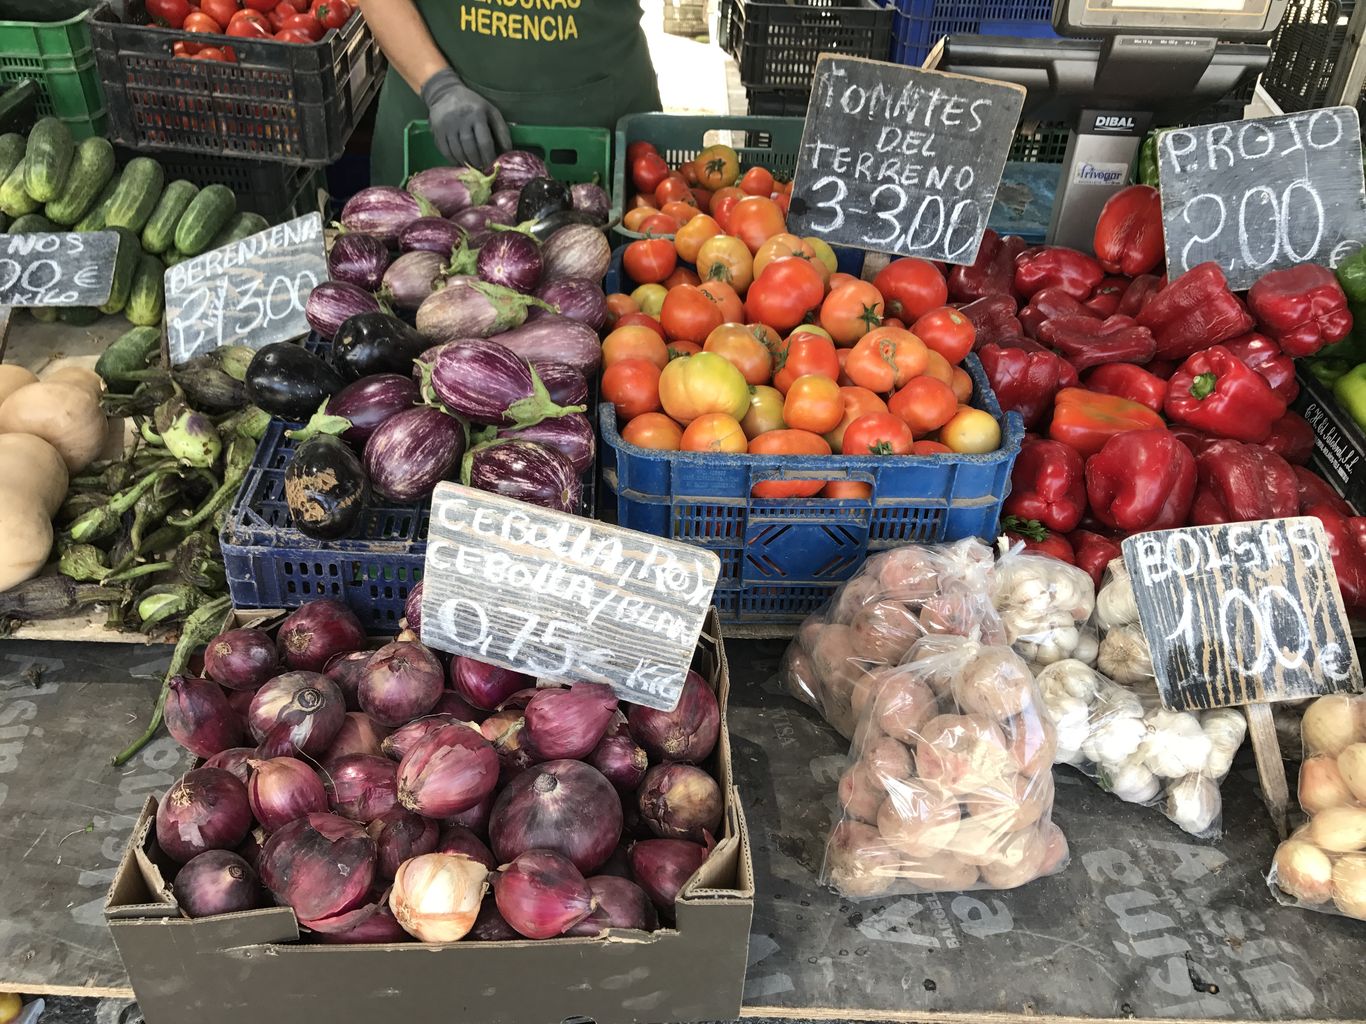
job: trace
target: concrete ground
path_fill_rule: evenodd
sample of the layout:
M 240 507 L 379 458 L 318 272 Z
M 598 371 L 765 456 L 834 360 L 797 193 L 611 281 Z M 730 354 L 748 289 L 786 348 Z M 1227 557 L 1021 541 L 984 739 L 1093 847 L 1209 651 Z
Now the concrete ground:
M 746 112 L 746 100 L 735 63 L 716 43 L 716 1 L 710 0 L 706 4 L 709 32 L 707 38 L 686 38 L 664 32 L 664 10 L 667 0 L 642 0 L 643 23 L 658 78 L 664 111 L 672 113 L 742 114 Z

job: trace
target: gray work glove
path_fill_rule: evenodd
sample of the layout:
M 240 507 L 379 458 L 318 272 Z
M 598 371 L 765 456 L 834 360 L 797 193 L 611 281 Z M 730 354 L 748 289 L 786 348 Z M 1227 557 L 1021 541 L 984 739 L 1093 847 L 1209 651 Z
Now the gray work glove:
M 490 167 L 499 153 L 512 147 L 505 119 L 494 105 L 464 84 L 454 71 L 448 68 L 433 74 L 421 88 L 421 97 L 428 109 L 430 127 L 440 153 L 455 164 L 467 164 L 483 169 Z

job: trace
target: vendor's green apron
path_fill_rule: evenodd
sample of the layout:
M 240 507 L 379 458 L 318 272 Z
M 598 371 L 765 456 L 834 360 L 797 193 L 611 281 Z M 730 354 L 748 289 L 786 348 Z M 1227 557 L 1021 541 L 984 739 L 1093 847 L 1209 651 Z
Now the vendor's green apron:
M 438 47 L 465 82 L 495 105 L 508 122 L 541 125 L 614 127 L 618 118 L 629 113 L 659 109 L 659 93 L 640 20 L 639 0 L 415 0 Z M 402 136 L 408 122 L 427 118 L 426 107 L 391 67 L 383 87 L 372 148 L 372 183 L 398 184 L 402 175 Z

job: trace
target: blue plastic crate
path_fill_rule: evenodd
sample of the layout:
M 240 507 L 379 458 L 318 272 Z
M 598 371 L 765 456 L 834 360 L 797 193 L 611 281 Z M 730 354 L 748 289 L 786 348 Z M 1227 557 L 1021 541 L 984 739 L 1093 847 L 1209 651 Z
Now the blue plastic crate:
M 1057 38 L 1052 26 L 1052 0 L 895 0 L 896 12 L 893 19 L 892 61 L 919 67 L 941 37 L 956 34 L 976 34 L 1026 38 Z
M 989 454 L 890 457 L 737 455 L 647 450 L 623 441 L 618 431 L 614 405 L 604 403 L 599 410 L 604 493 L 615 493 L 617 522 L 624 527 L 706 547 L 721 558 L 721 570 L 714 598 L 724 627 L 738 635 L 791 633 L 861 566 L 868 553 L 905 544 L 993 536 L 1025 430 L 1018 413 L 1003 414 L 975 355 L 963 364 L 974 380 L 974 405 L 991 413 L 1003 424 L 1002 448 Z M 769 480 L 834 478 L 868 483 L 873 489 L 869 500 L 796 499 L 769 500 L 750 497 L 754 484 Z

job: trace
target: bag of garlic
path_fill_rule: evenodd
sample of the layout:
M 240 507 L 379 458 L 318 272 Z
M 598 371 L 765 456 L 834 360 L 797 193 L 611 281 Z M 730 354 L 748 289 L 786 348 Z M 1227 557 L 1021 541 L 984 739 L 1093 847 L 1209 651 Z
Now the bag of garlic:
M 1305 758 L 1300 767 L 1298 790 L 1300 808 L 1308 818 L 1276 850 L 1267 880 L 1279 902 L 1311 910 L 1366 920 L 1366 695 L 1333 694 L 1315 699 L 1305 711 L 1300 725 Z
M 1107 565 L 1102 586 L 1096 597 L 1094 622 L 1100 633 L 1098 655 L 1094 663 L 1101 673 L 1124 686 L 1147 685 L 1155 682 L 1150 650 L 1142 630 L 1131 577 L 1122 558 L 1115 558 Z
M 843 814 L 829 837 L 821 880 L 848 898 L 931 892 L 1013 888 L 1062 869 L 1069 858 L 1066 838 L 1051 818 L 1053 787 L 1051 768 L 1056 740 L 1028 666 L 1012 649 L 960 637 L 936 636 L 919 640 L 903 665 L 886 671 L 863 705 L 849 766 L 838 787 Z
M 1088 572 L 1051 557 L 1027 552 L 1020 543 L 1010 548 L 1004 539 L 1001 543 L 1002 555 L 991 576 L 991 598 L 1005 630 L 1007 640 L 1035 671 L 1055 662 L 1071 658 L 1093 665 L 1097 655 L 1097 642 L 1094 630 L 1088 626 L 1096 601 L 1094 584 Z
M 1001 631 L 986 594 L 993 561 L 991 549 L 976 539 L 940 545 L 909 545 L 870 556 L 855 576 L 841 586 L 822 609 L 808 617 L 783 656 L 779 676 L 790 694 L 815 708 L 841 734 L 851 739 L 858 720 L 857 710 L 882 671 L 901 662 L 919 639 L 935 635 L 973 635 L 1000 643 Z

